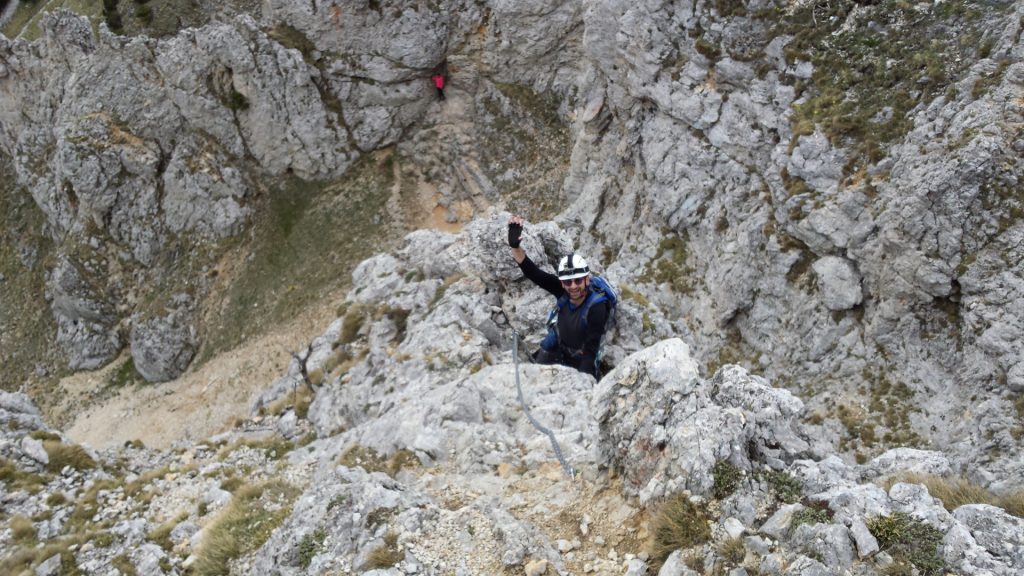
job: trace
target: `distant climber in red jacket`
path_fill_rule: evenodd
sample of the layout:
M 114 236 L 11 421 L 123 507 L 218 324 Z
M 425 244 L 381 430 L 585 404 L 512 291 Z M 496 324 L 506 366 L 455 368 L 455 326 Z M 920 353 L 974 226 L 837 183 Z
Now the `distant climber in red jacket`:
M 432 79 L 436 88 L 439 100 L 445 100 L 445 98 L 443 90 L 445 82 L 445 77 L 439 73 L 432 76 Z

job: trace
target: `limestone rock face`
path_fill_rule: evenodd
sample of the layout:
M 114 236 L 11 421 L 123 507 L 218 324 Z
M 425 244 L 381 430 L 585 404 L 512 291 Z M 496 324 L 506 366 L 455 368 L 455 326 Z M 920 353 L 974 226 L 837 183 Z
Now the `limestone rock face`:
M 800 430 L 798 421 L 803 409 L 803 403 L 786 391 L 773 388 L 760 379 L 735 366 L 726 366 L 707 382 L 699 378 L 695 361 L 690 357 L 688 348 L 680 340 L 668 340 L 630 356 L 602 381 L 595 393 L 594 414 L 600 424 L 602 455 L 621 471 L 633 490 L 638 490 L 642 501 L 686 489 L 705 494 L 713 486 L 712 469 L 718 461 L 726 460 L 743 469 L 750 469 L 750 455 L 755 454 L 770 465 L 782 467 L 809 447 Z
M 836 257 L 828 256 L 815 261 L 813 268 L 817 276 L 825 305 L 828 309 L 837 311 L 849 309 L 861 303 L 863 298 L 861 293 L 860 278 L 855 268 L 849 261 Z
M 69 366 L 75 369 L 96 369 L 116 356 L 122 345 L 121 337 L 117 329 L 118 318 L 109 294 L 103 293 L 103 285 L 98 278 L 103 273 L 99 259 L 90 259 L 82 262 L 66 257 L 60 259 L 48 278 L 52 297 L 51 307 L 58 323 L 57 341 L 69 356 Z

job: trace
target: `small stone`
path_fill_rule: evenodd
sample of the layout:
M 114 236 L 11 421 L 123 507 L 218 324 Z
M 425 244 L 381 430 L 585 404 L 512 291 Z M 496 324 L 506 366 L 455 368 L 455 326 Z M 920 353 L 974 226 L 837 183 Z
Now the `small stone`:
M 605 539 L 601 536 L 596 536 L 594 539 L 594 543 L 597 545 L 602 546 L 605 544 Z
M 571 552 L 574 548 L 573 543 L 567 540 L 561 539 L 557 541 L 557 547 L 559 552 L 564 553 Z
M 545 558 L 539 560 L 531 561 L 525 565 L 525 572 L 526 576 L 541 576 L 547 572 L 548 562 Z

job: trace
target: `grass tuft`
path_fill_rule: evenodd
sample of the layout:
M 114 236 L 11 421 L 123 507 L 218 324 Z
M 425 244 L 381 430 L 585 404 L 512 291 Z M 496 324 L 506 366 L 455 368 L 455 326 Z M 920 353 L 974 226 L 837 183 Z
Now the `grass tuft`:
M 397 544 L 397 534 L 389 531 L 384 538 L 384 543 L 369 553 L 365 569 L 380 569 L 393 567 L 404 558 L 404 552 L 398 549 Z
M 55 473 L 59 472 L 66 467 L 70 467 L 77 470 L 88 470 L 96 468 L 96 462 L 81 446 L 73 444 L 64 444 L 56 440 L 47 440 L 43 442 L 43 446 L 49 457 L 48 470 Z
M 745 559 L 746 551 L 742 538 L 729 538 L 718 543 L 716 550 L 720 556 L 724 559 L 727 564 L 735 566 L 740 564 Z
M 656 572 L 671 553 L 676 550 L 703 544 L 710 539 L 711 533 L 708 523 L 708 513 L 704 506 L 692 502 L 687 495 L 681 493 L 672 496 L 659 507 L 651 521 L 651 537 L 648 547 L 652 570 Z
M 37 533 L 32 522 L 28 517 L 19 514 L 12 517 L 9 523 L 9 527 L 11 531 L 11 537 L 15 542 L 24 543 L 34 541 L 37 537 Z
M 294 500 L 298 494 L 297 488 L 279 481 L 272 481 L 261 484 L 245 486 L 236 491 L 231 501 L 206 529 L 206 535 L 196 553 L 194 576 L 228 576 L 231 560 L 256 549 L 264 543 L 287 516 Z
M 961 506 L 969 504 L 986 504 L 1000 507 L 1013 516 L 1024 518 L 1024 490 L 1018 490 L 998 495 L 981 486 L 961 477 L 946 478 L 934 475 L 911 473 L 904 473 L 889 479 L 885 486 L 888 491 L 894 484 L 900 482 L 925 485 L 930 495 L 940 500 L 948 511 L 952 511 Z

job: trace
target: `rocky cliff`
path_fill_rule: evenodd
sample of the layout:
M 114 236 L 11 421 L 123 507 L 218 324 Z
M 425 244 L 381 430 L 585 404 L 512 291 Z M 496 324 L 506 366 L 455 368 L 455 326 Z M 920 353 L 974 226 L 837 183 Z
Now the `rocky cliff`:
M 405 571 L 488 573 L 543 562 L 559 571 L 604 570 L 604 544 L 614 537 L 635 555 L 644 507 L 684 490 L 712 501 L 711 517 L 743 542 L 744 565 L 761 570 L 885 569 L 878 518 L 909 518 L 901 529 L 935 538 L 940 555 L 915 562 L 885 553 L 926 573 L 940 563 L 966 573 L 1014 573 L 1022 564 L 996 537 L 1019 520 L 964 506 L 947 513 L 916 484 L 860 485 L 902 470 L 962 475 L 1001 494 L 1021 486 L 1024 403 L 1021 327 L 1022 19 L 1021 3 L 796 2 L 269 2 L 255 10 L 239 1 L 207 14 L 152 2 L 150 22 L 126 1 L 85 16 L 22 3 L 0 38 L 0 166 L 4 175 L 2 251 L 4 386 L 26 385 L 43 404 L 57 376 L 118 361 L 130 378 L 167 381 L 293 314 L 325 292 L 348 289 L 338 322 L 315 341 L 305 367 L 316 375 L 309 406 L 272 417 L 288 440 L 317 439 L 265 479 L 234 499 L 269 490 L 284 522 L 235 571 L 346 570 L 368 566 L 370 550 L 404 551 Z M 615 370 L 595 387 L 565 371 L 524 367 L 536 413 L 563 435 L 584 487 L 559 479 L 545 443 L 514 409 L 510 329 L 537 337 L 549 302 L 518 280 L 501 243 L 503 209 L 527 214 L 528 251 L 543 261 L 571 248 L 583 251 L 621 288 L 625 301 L 608 352 Z M 83 498 L 120 455 L 90 456 L 103 472 L 48 478 L 35 424 L 16 431 L 4 448 L 14 477 L 65 483 Z M 787 473 L 806 509 L 831 511 L 810 529 L 763 523 L 789 507 L 764 479 Z M 585 521 L 553 526 L 580 507 L 605 510 L 610 533 L 591 546 Z M 297 365 L 255 402 L 263 408 L 299 390 Z M 712 494 L 722 462 L 745 474 L 739 496 Z M 151 549 L 159 570 L 179 570 L 197 543 L 168 556 Z M 482 529 L 479 564 L 450 565 L 457 545 L 472 547 Z M 426 78 L 442 68 L 449 76 L 448 100 L 437 102 Z M 711 570 L 728 556 L 717 545 L 693 542 L 701 556 Z M 224 468 L 207 448 L 187 479 L 210 478 L 202 466 Z M 187 498 L 175 511 L 147 515 L 136 536 L 188 508 Z M 48 535 L 72 546 L 83 535 L 58 521 Z M 174 457 L 144 450 L 136 474 Z M 22 518 L 47 514 L 38 498 L 23 496 Z M 92 570 L 110 566 L 118 549 L 100 546 Z M 207 512 L 188 511 L 190 523 L 212 523 Z M 436 550 L 430 537 L 443 527 L 452 531 Z

